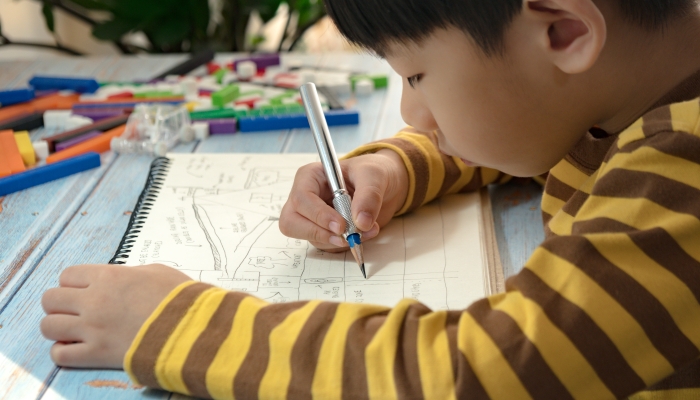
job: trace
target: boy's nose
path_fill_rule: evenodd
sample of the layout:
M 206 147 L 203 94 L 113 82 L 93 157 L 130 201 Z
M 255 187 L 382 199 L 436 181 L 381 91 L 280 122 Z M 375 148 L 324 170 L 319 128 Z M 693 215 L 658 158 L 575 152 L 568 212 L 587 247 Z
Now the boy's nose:
M 418 130 L 425 132 L 429 132 L 438 129 L 438 126 L 432 114 L 427 106 L 423 104 L 422 100 L 419 93 L 415 89 L 408 87 L 405 83 L 402 95 L 401 106 L 401 114 L 404 122 Z

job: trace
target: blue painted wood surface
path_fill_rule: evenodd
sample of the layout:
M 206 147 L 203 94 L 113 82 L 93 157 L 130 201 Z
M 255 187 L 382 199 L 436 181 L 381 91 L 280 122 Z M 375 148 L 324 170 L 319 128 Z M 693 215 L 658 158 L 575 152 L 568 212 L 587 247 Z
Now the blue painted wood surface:
M 111 258 L 128 222 L 129 214 L 145 182 L 151 158 L 144 156 L 118 156 L 106 152 L 101 168 L 1 198 L 0 236 L 0 398 L 85 399 L 128 399 L 132 398 L 183 399 L 187 397 L 159 391 L 134 387 L 122 371 L 60 369 L 51 362 L 48 351 L 52 344 L 41 337 L 38 327 L 43 314 L 39 299 L 46 289 L 56 286 L 58 274 L 69 265 L 87 263 L 104 263 Z M 148 78 L 182 60 L 183 55 L 140 57 L 62 58 L 0 63 L 0 88 L 21 87 L 35 73 L 94 76 L 103 81 L 124 81 Z M 534 185 L 508 184 L 491 189 L 497 237 L 506 276 L 517 273 L 542 236 L 539 208 L 540 189 Z M 362 143 L 390 136 L 405 125 L 400 116 L 401 78 L 391 72 L 389 87 L 364 98 L 343 98 L 344 101 L 354 101 L 361 114 L 360 126 L 333 128 L 333 138 L 338 152 L 346 152 Z M 208 140 L 178 146 L 176 152 L 315 152 L 315 146 L 308 130 L 292 130 L 211 136 Z M 370 72 L 374 71 L 390 73 L 388 65 L 376 58 L 351 54 L 304 55 L 293 54 L 288 57 L 299 59 L 306 66 L 325 66 Z M 39 130 L 32 133 L 33 139 L 54 133 Z M 220 55 L 219 60 L 231 59 L 234 55 Z

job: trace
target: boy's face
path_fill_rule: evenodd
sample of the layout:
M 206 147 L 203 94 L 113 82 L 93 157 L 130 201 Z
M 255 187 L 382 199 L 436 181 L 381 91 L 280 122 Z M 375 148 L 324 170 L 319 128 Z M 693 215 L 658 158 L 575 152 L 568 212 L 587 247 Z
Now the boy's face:
M 576 115 L 576 100 L 564 92 L 567 76 L 554 68 L 545 57 L 537 57 L 539 44 L 524 38 L 516 21 L 506 34 L 504 56 L 486 57 L 462 31 L 455 29 L 437 30 L 419 45 L 412 46 L 392 45 L 386 58 L 389 63 L 404 79 L 401 109 L 404 122 L 422 131 L 437 131 L 440 151 L 461 158 L 468 164 L 491 167 L 516 176 L 532 176 L 546 172 L 565 156 L 587 130 L 580 115 Z M 419 74 L 420 77 L 412 88 L 406 79 Z

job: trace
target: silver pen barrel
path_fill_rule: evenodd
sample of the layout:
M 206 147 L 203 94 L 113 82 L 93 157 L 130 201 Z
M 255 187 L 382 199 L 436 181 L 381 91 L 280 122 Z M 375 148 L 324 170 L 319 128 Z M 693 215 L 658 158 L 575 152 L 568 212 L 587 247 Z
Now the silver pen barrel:
M 361 272 L 365 279 L 367 278 L 364 263 L 364 258 L 361 240 L 361 233 L 353 223 L 351 211 L 351 200 L 346 188 L 341 169 L 336 156 L 330 133 L 315 85 L 311 83 L 305 83 L 300 88 L 300 92 L 305 107 L 306 113 L 319 155 L 333 194 L 333 206 L 343 217 L 346 222 L 346 228 L 343 236 L 348 243 L 352 254 L 357 262 Z
M 343 176 L 336 156 L 330 133 L 317 92 L 316 87 L 314 83 L 305 83 L 300 88 L 301 96 L 305 106 L 306 113 L 322 164 L 328 178 L 331 189 L 334 194 L 338 191 L 346 189 Z

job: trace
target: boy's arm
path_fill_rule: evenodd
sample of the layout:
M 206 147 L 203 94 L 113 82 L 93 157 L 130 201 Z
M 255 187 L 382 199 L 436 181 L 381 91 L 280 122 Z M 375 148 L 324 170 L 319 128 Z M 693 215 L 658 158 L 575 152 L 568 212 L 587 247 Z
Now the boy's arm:
M 479 300 L 463 311 L 433 311 L 409 298 L 391 309 L 372 305 L 310 301 L 271 305 L 245 294 L 229 292 L 200 283 L 186 283 L 173 292 L 144 325 L 125 358 L 125 368 L 139 383 L 199 396 L 250 398 L 254 397 L 385 398 L 419 397 L 434 398 L 623 398 L 658 381 L 700 357 L 700 170 L 700 138 L 680 133 L 669 133 L 649 139 L 649 145 L 627 144 L 606 164 L 574 220 L 572 233 L 548 238 L 534 253 L 521 273 L 507 280 L 507 292 Z M 685 143 L 680 150 L 672 143 Z
M 408 196 L 403 206 L 398 210 L 397 215 L 409 212 L 437 198 L 447 194 L 476 190 L 491 183 L 503 183 L 508 181 L 511 177 L 499 171 L 483 167 L 468 167 L 458 158 L 445 155 L 439 151 L 437 141 L 434 133 L 426 133 L 420 132 L 410 127 L 406 127 L 393 137 L 366 144 L 348 153 L 345 158 L 352 157 L 385 149 L 393 150 L 400 155 L 406 167 L 409 178 Z

